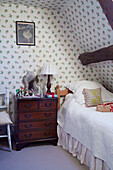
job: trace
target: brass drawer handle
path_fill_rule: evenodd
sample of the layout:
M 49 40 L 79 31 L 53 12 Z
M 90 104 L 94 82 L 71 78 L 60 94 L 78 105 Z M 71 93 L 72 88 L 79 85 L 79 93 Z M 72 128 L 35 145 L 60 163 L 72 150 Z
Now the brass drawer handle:
M 45 116 L 48 117 L 52 115 L 52 113 L 44 113 Z
M 52 103 L 46 104 L 48 103 L 45 103 L 45 107 L 49 107 L 52 106 Z
M 25 124 L 25 128 L 29 128 L 28 129 L 32 127 L 32 124 L 29 125 Z
M 24 134 L 24 135 L 26 138 L 30 138 L 32 135 L 32 133 L 28 134 L 30 135 Z
M 51 135 L 51 132 L 47 133 L 48 132 L 44 132 L 44 135 L 47 136 Z
M 52 123 L 50 121 L 49 123 L 45 123 L 43 124 L 47 127 L 51 125 Z
M 32 104 L 29 105 L 25 104 L 25 106 L 24 104 L 25 108 L 31 108 L 32 106 Z
M 26 115 L 28 114 L 24 114 L 25 118 L 29 118 L 32 117 L 32 114 Z

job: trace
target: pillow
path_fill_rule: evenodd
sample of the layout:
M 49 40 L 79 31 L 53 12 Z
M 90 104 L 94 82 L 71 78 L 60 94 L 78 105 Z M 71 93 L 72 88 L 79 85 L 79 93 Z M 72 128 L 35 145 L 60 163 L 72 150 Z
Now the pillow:
M 99 83 L 95 81 L 83 80 L 79 80 L 81 81 L 74 81 L 74 82 L 69 84 L 66 86 L 65 87 L 72 91 L 74 94 L 75 100 L 80 104 L 84 104 L 85 102 L 83 93 L 82 93 L 84 88 L 90 89 L 94 89 L 99 88 L 101 87 L 101 91 L 102 101 L 112 101 L 113 99 L 113 93 L 112 93 L 107 90 Z
M 79 81 L 74 81 L 74 82 L 69 84 L 65 86 L 67 88 L 74 93 L 75 91 L 76 93 L 76 90 L 80 89 L 78 88 L 90 88 L 91 89 L 97 87 L 97 89 L 99 85 L 102 86 L 100 84 L 94 81 L 82 80 L 77 80 Z M 82 90 L 83 90 L 84 89 L 82 89 Z
M 67 94 L 65 97 L 65 101 L 66 101 L 70 98 L 72 98 L 73 94 L 71 93 Z
M 101 88 L 93 89 L 85 89 L 84 87 L 83 92 L 85 101 L 85 105 L 88 107 L 97 106 L 97 105 L 102 103 L 101 90 Z

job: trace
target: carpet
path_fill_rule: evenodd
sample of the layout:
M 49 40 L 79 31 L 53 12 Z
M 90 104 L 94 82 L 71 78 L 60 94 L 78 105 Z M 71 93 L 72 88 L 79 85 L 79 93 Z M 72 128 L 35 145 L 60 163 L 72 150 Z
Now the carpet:
M 46 145 L 42 144 L 44 145 L 38 145 L 28 146 L 23 148 L 19 151 L 12 150 L 14 151 L 11 152 L 5 151 L 7 150 L 0 149 L 0 170 L 88 170 L 87 166 L 83 165 L 81 165 L 79 161 L 75 158 L 72 157 L 71 154 L 70 154 L 61 147 L 57 146 L 49 145 L 50 144 Z

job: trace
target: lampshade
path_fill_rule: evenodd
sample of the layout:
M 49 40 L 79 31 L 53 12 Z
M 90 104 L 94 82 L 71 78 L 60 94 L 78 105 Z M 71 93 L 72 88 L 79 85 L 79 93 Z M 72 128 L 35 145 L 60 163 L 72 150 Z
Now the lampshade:
M 41 75 L 53 75 L 58 74 L 57 71 L 57 70 L 53 63 L 44 63 L 41 69 L 40 74 Z
M 44 64 L 43 65 L 41 69 L 40 74 L 41 75 L 48 75 L 47 86 L 47 93 L 51 93 L 51 89 L 50 91 L 51 87 L 51 81 L 50 83 L 51 79 L 50 81 L 50 76 L 58 74 L 57 71 L 57 70 L 53 63 L 46 63 Z

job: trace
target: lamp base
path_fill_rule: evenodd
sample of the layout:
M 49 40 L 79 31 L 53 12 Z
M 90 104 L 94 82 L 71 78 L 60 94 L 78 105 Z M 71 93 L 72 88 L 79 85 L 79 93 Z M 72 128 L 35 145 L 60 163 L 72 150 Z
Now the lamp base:
M 47 93 L 51 93 L 51 89 L 50 91 L 51 88 L 51 86 L 50 77 L 52 75 L 48 75 L 47 88 Z

